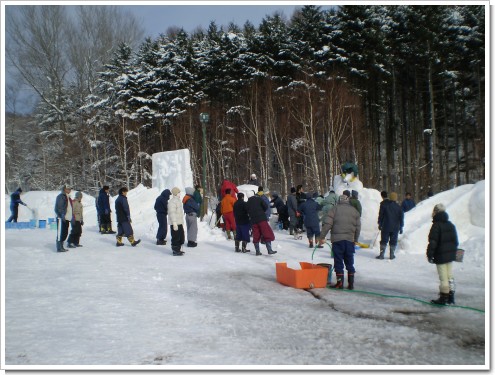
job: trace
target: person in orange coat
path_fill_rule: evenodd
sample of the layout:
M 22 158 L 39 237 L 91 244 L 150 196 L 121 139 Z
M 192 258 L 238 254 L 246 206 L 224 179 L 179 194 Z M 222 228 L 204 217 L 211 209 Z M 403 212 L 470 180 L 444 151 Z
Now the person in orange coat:
M 237 199 L 231 195 L 231 189 L 227 188 L 225 192 L 225 196 L 221 199 L 221 213 L 223 216 L 225 224 L 225 228 L 227 233 L 227 237 L 229 240 L 232 239 L 231 230 L 234 231 L 234 238 L 235 236 L 236 226 L 234 214 L 233 209 L 234 204 L 236 203 Z

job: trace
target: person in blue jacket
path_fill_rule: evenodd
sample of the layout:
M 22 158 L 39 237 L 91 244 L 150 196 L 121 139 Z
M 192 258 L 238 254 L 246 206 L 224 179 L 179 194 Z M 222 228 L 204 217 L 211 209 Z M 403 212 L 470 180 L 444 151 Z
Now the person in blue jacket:
M 105 185 L 100 189 L 98 198 L 97 199 L 97 211 L 100 227 L 99 225 L 99 229 L 101 234 L 115 234 L 116 232 L 112 230 L 111 214 L 109 188 L 110 187 Z
M 130 210 L 127 198 L 128 189 L 125 187 L 119 188 L 119 195 L 115 202 L 115 209 L 117 218 L 118 228 L 116 239 L 117 239 L 116 247 L 124 246 L 123 239 L 124 236 L 127 237 L 132 246 L 135 246 L 140 243 L 141 240 L 135 240 L 133 232 Z
M 393 192 L 390 195 L 390 199 L 388 199 L 388 195 L 386 191 L 382 191 L 381 195 L 383 199 L 380 205 L 378 220 L 378 227 L 381 232 L 380 253 L 375 259 L 384 259 L 384 253 L 388 243 L 390 247 L 390 260 L 395 259 L 395 252 L 398 240 L 399 233 L 402 234 L 404 223 L 404 213 L 397 202 L 397 193 Z
M 412 197 L 411 193 L 407 192 L 406 191 L 405 198 L 401 205 L 403 212 L 407 212 L 411 210 L 411 209 L 415 207 L 415 202 L 412 198 Z
M 155 202 L 154 208 L 156 212 L 157 218 L 159 225 L 158 230 L 156 236 L 157 241 L 156 244 L 159 245 L 166 245 L 166 239 L 168 231 L 168 224 L 167 220 L 168 210 L 168 202 L 170 198 L 171 192 L 169 189 L 165 189 L 157 198 Z
M 315 201 L 315 198 L 319 195 L 316 193 L 312 194 L 308 193 L 305 201 L 301 205 L 299 209 L 303 216 L 304 223 L 306 230 L 309 246 L 311 249 L 314 245 L 314 237 L 319 238 L 321 232 L 318 211 L 322 210 L 322 206 Z M 323 247 L 321 244 L 319 247 Z
M 21 200 L 20 196 L 23 190 L 19 187 L 16 191 L 11 194 L 11 200 L 10 205 L 11 215 L 7 221 L 8 222 L 17 222 L 18 218 L 18 210 L 19 204 L 21 204 L 27 207 L 27 205 Z

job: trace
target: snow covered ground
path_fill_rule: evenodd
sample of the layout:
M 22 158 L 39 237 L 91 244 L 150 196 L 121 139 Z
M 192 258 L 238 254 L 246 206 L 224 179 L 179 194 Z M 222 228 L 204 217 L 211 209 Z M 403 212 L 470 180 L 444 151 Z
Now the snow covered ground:
M 274 255 L 268 256 L 262 244 L 263 256 L 256 257 L 250 243 L 251 254 L 234 253 L 234 245 L 219 228 L 210 229 L 208 216 L 200 225 L 197 248 L 183 248 L 186 256 L 173 258 L 169 243 L 165 246 L 154 245 L 157 225 L 153 204 L 160 191 L 139 186 L 128 194 L 135 235 L 143 241 L 136 247 L 115 247 L 115 236 L 98 234 L 93 198 L 85 194 L 83 200 L 85 208 L 82 247 L 63 253 L 55 253 L 55 230 L 45 229 L 4 230 L 2 259 L 3 339 L 2 369 L 293 369 L 448 369 L 465 370 L 489 368 L 489 280 L 486 276 L 489 262 L 485 225 L 488 221 L 485 199 L 485 185 L 483 181 L 437 194 L 406 214 L 404 231 L 395 260 L 376 260 L 379 238 L 374 249 L 357 249 L 355 258 L 356 272 L 355 291 L 323 289 L 302 290 L 283 286 L 276 281 L 275 263 L 286 261 L 291 268 L 299 268 L 299 262 L 333 263 L 328 247 L 315 250 L 308 248 L 307 240 L 297 241 L 285 231 L 275 230 Z M 455 307 L 438 307 L 425 303 L 438 295 L 438 279 L 435 266 L 428 263 L 425 254 L 433 205 L 443 202 L 451 219 L 457 227 L 462 248 L 466 250 L 464 262 L 453 265 L 457 287 Z M 21 196 L 39 220 L 52 217 L 56 192 L 28 192 Z M 364 220 L 361 242 L 372 243 L 376 234 L 377 203 L 363 203 L 363 209 L 373 213 Z M 21 205 L 20 221 L 29 220 L 34 214 Z M 9 216 L 7 196 L 3 215 Z

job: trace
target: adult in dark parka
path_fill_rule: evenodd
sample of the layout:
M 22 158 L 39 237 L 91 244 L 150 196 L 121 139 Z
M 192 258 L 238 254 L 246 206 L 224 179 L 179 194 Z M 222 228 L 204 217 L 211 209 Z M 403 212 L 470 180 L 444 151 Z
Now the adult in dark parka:
M 154 208 L 156 212 L 157 218 L 159 225 L 156 237 L 157 240 L 156 245 L 166 245 L 166 240 L 168 228 L 167 217 L 168 212 L 167 207 L 171 192 L 169 189 L 165 189 L 157 198 L 155 202 Z
M 383 190 L 382 195 L 383 200 L 380 205 L 378 220 L 378 227 L 381 232 L 380 253 L 375 259 L 384 259 L 384 253 L 388 243 L 390 247 L 390 259 L 395 259 L 395 252 L 398 240 L 399 233 L 402 234 L 404 223 L 404 213 L 398 203 L 396 202 L 397 198 L 397 194 L 393 191 L 390 195 L 390 199 L 388 199 L 388 194 Z
M 437 204 L 434 208 L 432 214 L 432 219 L 433 223 L 428 236 L 428 245 L 426 253 L 429 263 L 436 264 L 440 282 L 440 297 L 436 300 L 431 300 L 432 303 L 441 305 L 454 304 L 455 285 L 452 268 L 459 242 L 455 225 L 450 222 L 448 215 L 445 211 L 445 206 L 442 204 Z
M 100 226 L 100 234 L 115 234 L 116 232 L 112 230 L 111 217 L 110 199 L 109 190 L 109 186 L 104 185 L 100 190 L 97 200 L 97 208 L 98 218 Z

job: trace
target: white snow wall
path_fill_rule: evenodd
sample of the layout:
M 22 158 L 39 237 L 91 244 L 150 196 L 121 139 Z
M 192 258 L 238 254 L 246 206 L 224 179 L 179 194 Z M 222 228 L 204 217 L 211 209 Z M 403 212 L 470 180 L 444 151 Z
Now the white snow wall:
M 174 186 L 180 188 L 183 197 L 186 186 L 187 187 L 193 187 L 193 175 L 190 162 L 190 153 L 188 149 L 177 150 L 155 153 L 152 156 L 152 187 L 157 188 L 160 193 L 167 188 L 171 190 Z

